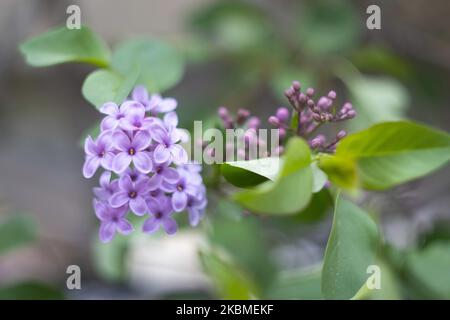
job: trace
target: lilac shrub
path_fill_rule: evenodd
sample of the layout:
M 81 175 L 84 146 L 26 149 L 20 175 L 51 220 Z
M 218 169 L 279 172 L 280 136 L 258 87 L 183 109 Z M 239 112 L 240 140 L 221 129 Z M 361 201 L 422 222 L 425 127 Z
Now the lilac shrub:
M 105 170 L 100 177 L 100 186 L 93 189 L 94 195 L 93 205 L 95 212 L 101 223 L 99 233 L 101 241 L 110 242 L 117 232 L 128 236 L 133 230 L 133 226 L 127 219 L 127 215 L 147 216 L 141 230 L 146 233 L 153 233 L 162 227 L 167 234 L 174 234 L 178 228 L 174 216 L 178 213 L 186 211 L 191 225 L 196 226 L 202 217 L 207 203 L 205 186 L 203 184 L 200 165 L 188 162 L 188 155 L 179 142 L 186 141 L 185 132 L 177 128 L 178 120 L 175 110 L 177 103 L 175 99 L 162 97 L 158 95 L 149 95 L 144 86 L 137 86 L 131 94 L 131 98 L 123 102 L 120 106 L 112 102 L 105 103 L 99 110 L 105 115 L 100 125 L 101 132 L 95 140 L 89 135 L 85 142 L 85 162 L 83 168 L 83 174 L 86 179 L 94 176 L 98 168 Z

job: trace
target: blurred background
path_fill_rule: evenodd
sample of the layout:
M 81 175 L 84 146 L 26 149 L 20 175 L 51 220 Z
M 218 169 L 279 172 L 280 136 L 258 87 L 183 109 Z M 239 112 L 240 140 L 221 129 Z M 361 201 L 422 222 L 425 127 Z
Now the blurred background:
M 2 0 L 0 7 L 0 298 L 177 298 L 257 297 L 276 298 L 320 298 L 320 287 L 318 270 L 331 224 L 327 195 L 313 208 L 308 222 L 295 218 L 267 219 L 242 215 L 241 209 L 212 193 L 206 220 L 197 229 L 183 228 L 175 237 L 138 235 L 127 238 L 118 237 L 109 245 L 98 244 L 97 223 L 91 204 L 93 182 L 82 178 L 83 153 L 79 143 L 84 132 L 97 123 L 101 115 L 81 96 L 81 84 L 91 67 L 75 63 L 42 69 L 27 66 L 17 49 L 20 42 L 54 27 L 65 24 L 67 7 L 72 4 L 80 5 L 82 23 L 89 26 L 112 46 L 136 36 L 154 37 L 169 42 L 184 54 L 186 67 L 182 82 L 163 95 L 175 97 L 179 102 L 178 111 L 184 127 L 190 128 L 193 120 L 213 121 L 217 106 L 225 105 L 233 109 L 244 107 L 264 118 L 286 103 L 282 93 L 294 79 L 306 86 L 314 86 L 322 95 L 334 87 L 341 102 L 351 100 L 359 114 L 349 130 L 354 131 L 376 122 L 404 118 L 410 118 L 446 131 L 450 131 L 450 7 L 447 0 L 434 0 L 349 1 L 251 0 L 246 1 L 184 0 L 159 1 L 131 0 L 60 1 L 44 0 Z M 386 256 L 382 258 L 391 282 L 380 298 L 450 298 L 450 170 L 447 166 L 432 175 L 385 193 L 363 195 L 382 225 L 386 240 Z M 79 265 L 82 271 L 82 290 L 66 290 L 67 265 Z M 371 3 L 381 6 L 381 30 L 368 30 L 366 9 Z M 206 252 L 212 247 L 221 249 Z

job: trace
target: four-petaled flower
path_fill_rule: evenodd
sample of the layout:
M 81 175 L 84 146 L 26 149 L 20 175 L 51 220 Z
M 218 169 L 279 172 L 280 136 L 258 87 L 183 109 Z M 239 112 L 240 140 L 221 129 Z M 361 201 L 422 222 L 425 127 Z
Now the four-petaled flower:
M 186 152 L 178 143 L 181 138 L 177 131 L 170 128 L 168 129 L 158 124 L 151 125 L 151 134 L 153 139 L 156 143 L 156 147 L 154 149 L 154 159 L 156 163 L 174 162 L 176 164 L 182 164 L 188 162 L 188 157 Z
M 100 240 L 103 242 L 107 242 L 111 241 L 117 232 L 118 232 L 124 235 L 128 235 L 133 231 L 133 227 L 129 221 L 125 219 L 128 209 L 126 206 L 116 208 L 110 207 L 107 203 L 100 201 L 94 199 L 94 208 L 96 215 L 101 222 L 99 233 Z
M 119 191 L 112 195 L 109 201 L 110 205 L 114 208 L 120 207 L 128 204 L 131 210 L 137 215 L 141 216 L 145 214 L 148 210 L 145 198 L 150 190 L 150 187 L 148 178 L 138 180 L 134 183 L 128 175 L 123 175 L 119 180 Z
M 108 132 L 103 132 L 94 143 L 93 139 L 89 135 L 85 142 L 84 150 L 86 154 L 85 162 L 83 168 L 83 173 L 84 177 L 89 178 L 93 176 L 100 165 L 107 170 L 111 170 L 112 162 L 114 157 L 114 153 L 112 151 L 112 145 L 111 134 Z
M 150 145 L 151 141 L 150 134 L 146 131 L 137 131 L 131 139 L 128 135 L 121 131 L 117 131 L 112 134 L 114 146 L 119 150 L 112 163 L 112 170 L 119 174 L 125 171 L 132 161 L 134 165 L 141 173 L 149 173 L 152 168 L 152 160 L 146 148 Z
M 158 199 L 150 199 L 147 201 L 151 217 L 147 219 L 144 223 L 142 228 L 143 232 L 148 233 L 152 233 L 158 230 L 161 224 L 167 234 L 174 234 L 177 230 L 177 225 L 175 220 L 171 216 L 173 211 L 170 199 L 165 196 Z

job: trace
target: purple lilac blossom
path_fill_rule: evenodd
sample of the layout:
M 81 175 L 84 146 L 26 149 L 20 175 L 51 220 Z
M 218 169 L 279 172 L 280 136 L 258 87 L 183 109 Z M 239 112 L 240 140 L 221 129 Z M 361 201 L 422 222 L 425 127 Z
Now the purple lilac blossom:
M 116 232 L 116 231 L 122 234 L 127 235 L 133 231 L 133 227 L 129 221 L 125 219 L 128 209 L 126 206 L 116 208 L 110 207 L 107 203 L 94 199 L 94 208 L 96 215 L 101 222 L 99 232 L 99 237 L 102 242 L 108 242 L 112 240 Z
M 161 228 L 168 234 L 177 232 L 177 224 L 173 217 L 184 211 L 188 214 L 190 224 L 195 227 L 203 216 L 207 204 L 206 191 L 201 175 L 201 165 L 188 163 L 188 155 L 179 143 L 187 141 L 188 137 L 185 131 L 178 128 L 178 118 L 175 111 L 177 104 L 175 99 L 162 97 L 156 94 L 150 95 L 144 86 L 136 86 L 130 98 L 119 105 L 113 102 L 107 102 L 99 109 L 105 116 L 100 125 L 101 132 L 98 138 L 87 137 L 85 144 L 85 163 L 83 167 L 83 175 L 87 178 L 93 177 L 100 166 L 105 170 L 100 176 L 99 181 L 100 186 L 93 189 L 94 195 L 94 210 L 100 221 L 99 237 L 102 242 L 111 241 L 117 232 L 126 235 L 133 231 L 133 227 L 127 219 L 127 215 L 134 214 L 139 216 L 148 215 L 148 219 L 143 223 L 142 230 L 146 233 L 152 233 Z M 245 119 L 248 115 L 241 111 L 241 117 Z

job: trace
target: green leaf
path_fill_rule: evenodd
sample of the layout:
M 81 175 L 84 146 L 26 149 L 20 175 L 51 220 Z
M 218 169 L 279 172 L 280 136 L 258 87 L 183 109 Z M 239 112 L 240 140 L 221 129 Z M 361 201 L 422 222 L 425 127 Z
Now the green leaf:
M 5 287 L 0 288 L 0 300 L 59 300 L 64 299 L 64 295 L 61 291 L 46 284 L 40 282 L 32 281 L 28 281 L 26 282 L 22 282 Z
M 220 255 L 212 250 L 204 250 L 200 252 L 200 259 L 205 270 L 215 285 L 215 288 L 218 294 L 221 299 L 239 299 L 237 300 L 246 299 L 244 300 L 257 298 L 258 294 L 255 286 L 246 274 L 236 266 L 232 260 L 224 255 Z
M 313 177 L 313 183 L 312 192 L 315 193 L 319 192 L 325 185 L 328 180 L 328 178 L 325 172 L 320 169 L 317 163 L 318 162 L 313 162 L 312 164 L 311 162 L 311 166 Z
M 83 97 L 99 109 L 105 102 L 114 102 L 118 104 L 122 103 L 129 94 L 136 83 L 138 75 L 138 71 L 132 71 L 126 78 L 110 70 L 104 69 L 100 69 L 90 73 L 83 83 L 82 90 Z
M 399 82 L 391 78 L 379 77 L 370 77 L 357 75 L 359 76 L 345 77 L 343 78 L 349 89 L 351 96 L 351 100 L 358 114 L 356 120 L 348 122 L 348 127 L 354 131 L 367 128 L 368 126 L 385 121 L 400 120 L 404 118 L 409 101 L 408 93 L 405 87 Z
M 311 270 L 300 270 L 281 272 L 268 291 L 267 297 L 268 299 L 285 300 L 287 299 L 314 300 L 324 299 L 321 292 L 321 271 L 319 267 Z
M 358 178 L 357 173 L 356 164 L 354 160 L 349 158 L 343 158 L 324 154 L 320 156 L 318 165 L 327 175 L 327 176 L 332 183 L 350 192 L 354 192 L 358 186 Z
M 238 187 L 245 188 L 257 185 L 268 180 L 274 180 L 279 172 L 280 162 L 280 158 L 274 157 L 269 158 L 265 158 L 243 161 L 233 161 L 227 162 L 221 165 L 221 172 L 227 181 Z
M 311 161 L 311 154 L 308 146 L 302 139 L 294 137 L 289 140 L 283 160 L 283 164 L 279 174 L 275 180 L 265 182 L 252 189 L 246 190 L 235 194 L 234 199 L 250 210 L 260 213 L 273 214 L 294 214 L 307 206 L 311 198 L 312 193 L 313 179 L 310 165 Z
M 299 46 L 311 56 L 322 56 L 325 54 L 343 53 L 355 47 L 359 38 L 360 23 L 358 20 L 358 15 L 351 3 L 347 1 L 313 1 L 302 7 L 302 11 L 300 16 L 297 20 L 296 39 L 299 39 Z
M 102 67 L 109 65 L 110 52 L 104 42 L 88 28 L 83 26 L 81 29 L 75 29 L 71 30 L 65 27 L 51 30 L 26 41 L 20 45 L 20 50 L 29 64 L 36 67 L 41 67 L 70 62 L 81 62 L 93 64 Z
M 136 40 L 131 40 L 120 45 L 114 53 L 112 59 L 112 68 L 118 73 L 125 76 L 134 70 L 139 70 L 140 74 L 137 80 L 137 83 L 145 85 L 150 92 L 161 92 L 170 88 L 180 81 L 183 75 L 184 69 L 184 63 L 181 55 L 173 48 L 166 43 L 151 39 L 138 39 Z
M 428 174 L 447 163 L 450 158 L 450 137 L 447 133 L 426 127 L 412 122 L 402 121 L 398 122 L 389 122 L 376 125 L 357 133 L 348 136 L 338 145 L 336 156 L 341 162 L 352 161 L 356 162 L 359 179 L 364 187 L 368 189 L 379 190 L 388 188 Z
M 325 298 L 330 299 L 349 299 L 353 297 L 365 283 L 368 277 L 367 270 L 368 266 L 374 264 L 379 237 L 377 227 L 367 213 L 352 203 L 338 196 L 336 200 L 335 210 L 332 228 L 326 249 L 322 273 L 322 291 Z
M 31 216 L 23 215 L 12 215 L 2 218 L 0 221 L 0 254 L 3 254 L 22 246 L 26 245 L 36 240 L 37 235 L 35 223 Z
M 450 299 L 450 241 L 443 242 L 436 242 L 419 251 L 414 251 L 406 255 L 406 271 L 416 285 L 424 289 L 428 297 L 442 299 Z
M 328 189 L 325 188 L 320 191 L 313 194 L 311 200 L 306 208 L 302 210 L 296 214 L 292 217 L 292 223 L 312 223 L 320 220 L 327 216 L 334 204 L 333 199 Z

